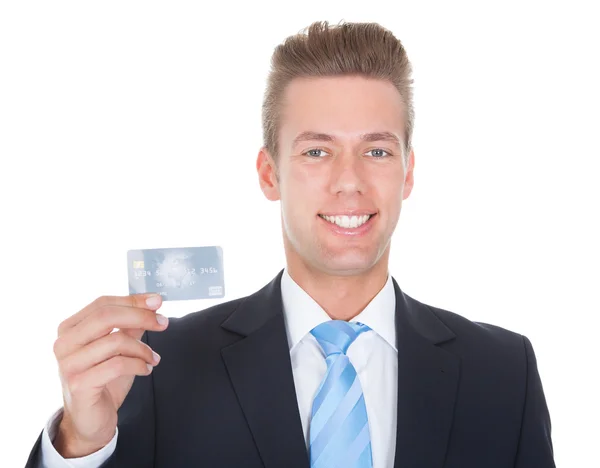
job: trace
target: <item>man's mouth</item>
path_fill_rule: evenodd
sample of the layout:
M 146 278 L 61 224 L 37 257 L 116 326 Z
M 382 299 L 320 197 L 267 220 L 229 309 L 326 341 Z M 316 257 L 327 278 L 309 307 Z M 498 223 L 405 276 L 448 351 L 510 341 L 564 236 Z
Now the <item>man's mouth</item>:
M 368 214 L 356 216 L 338 215 L 331 215 L 331 216 L 319 214 L 320 217 L 329 222 L 343 228 L 357 228 L 361 226 L 367 222 L 371 217 L 375 216 L 375 213 L 371 214 Z

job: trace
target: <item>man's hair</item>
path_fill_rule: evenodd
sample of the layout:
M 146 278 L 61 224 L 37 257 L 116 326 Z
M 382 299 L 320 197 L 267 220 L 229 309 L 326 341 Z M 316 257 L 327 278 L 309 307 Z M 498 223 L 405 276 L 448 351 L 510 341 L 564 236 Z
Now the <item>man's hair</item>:
M 410 78 L 412 67 L 402 44 L 389 30 L 376 23 L 342 23 L 330 26 L 327 21 L 317 21 L 295 35 L 289 37 L 281 44 L 276 47 L 271 58 L 271 69 L 269 73 L 262 108 L 263 145 L 277 163 L 279 155 L 278 138 L 280 127 L 282 96 L 288 84 L 295 78 L 309 78 L 343 76 L 358 76 L 390 81 L 400 93 L 404 107 L 404 159 L 406 164 L 412 145 L 412 138 L 414 119 L 412 79 Z

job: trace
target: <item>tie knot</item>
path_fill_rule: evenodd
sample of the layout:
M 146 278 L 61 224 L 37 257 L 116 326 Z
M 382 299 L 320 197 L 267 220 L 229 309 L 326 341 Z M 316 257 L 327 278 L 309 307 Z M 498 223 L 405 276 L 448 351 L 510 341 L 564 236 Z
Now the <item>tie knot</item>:
M 322 323 L 311 330 L 311 334 L 316 338 L 327 357 L 333 354 L 346 353 L 349 347 L 362 332 L 370 330 L 367 325 L 360 323 L 347 322 L 342 320 L 333 320 Z

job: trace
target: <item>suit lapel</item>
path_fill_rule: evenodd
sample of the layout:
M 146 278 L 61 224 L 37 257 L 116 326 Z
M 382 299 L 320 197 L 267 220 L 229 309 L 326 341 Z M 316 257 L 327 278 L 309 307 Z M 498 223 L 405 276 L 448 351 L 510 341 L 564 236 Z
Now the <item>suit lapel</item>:
M 309 468 L 309 461 L 298 406 L 282 307 L 280 282 L 283 270 L 272 282 L 256 293 L 248 297 L 222 325 L 226 329 L 246 337 L 221 351 L 232 383 L 264 464 L 266 468 Z
M 443 467 L 452 424 L 459 374 L 460 360 L 456 357 L 436 345 L 452 339 L 456 336 L 432 311 L 429 307 L 405 295 L 393 280 L 396 294 L 396 321 L 398 360 L 398 381 L 397 426 L 395 460 L 394 468 L 422 467 L 439 468 Z

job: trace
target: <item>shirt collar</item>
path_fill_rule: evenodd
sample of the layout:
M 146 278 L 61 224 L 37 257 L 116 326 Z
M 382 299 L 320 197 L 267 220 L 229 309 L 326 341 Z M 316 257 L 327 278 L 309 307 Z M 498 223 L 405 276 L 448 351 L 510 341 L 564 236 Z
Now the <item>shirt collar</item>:
M 281 288 L 286 330 L 290 351 L 316 326 L 331 319 L 316 301 L 293 280 L 285 267 L 281 281 Z M 368 326 L 385 340 L 396 352 L 395 305 L 396 299 L 391 275 L 388 274 L 388 278 L 384 286 L 379 292 L 359 314 L 350 321 L 353 322 L 361 322 Z

